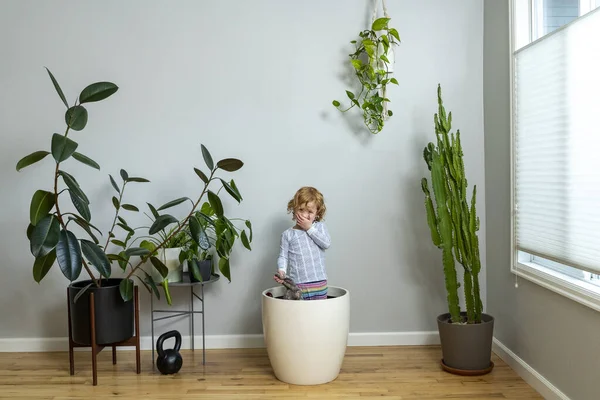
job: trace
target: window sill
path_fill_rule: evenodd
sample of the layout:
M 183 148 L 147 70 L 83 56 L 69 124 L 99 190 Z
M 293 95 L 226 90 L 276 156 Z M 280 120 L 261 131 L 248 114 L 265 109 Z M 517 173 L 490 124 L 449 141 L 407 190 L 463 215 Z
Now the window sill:
M 536 263 L 528 262 L 518 262 L 518 268 L 512 267 L 511 272 L 521 277 L 552 291 L 597 311 L 600 311 L 600 287 L 574 278 L 562 273 L 553 270 Z

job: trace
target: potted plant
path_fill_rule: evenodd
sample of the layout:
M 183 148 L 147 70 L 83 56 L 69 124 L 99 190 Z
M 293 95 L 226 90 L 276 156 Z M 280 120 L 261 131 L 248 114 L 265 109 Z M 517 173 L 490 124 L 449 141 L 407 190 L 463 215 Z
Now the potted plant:
M 153 254 L 167 267 L 168 273 L 166 277 L 169 283 L 181 282 L 183 278 L 183 265 L 180 259 L 180 255 L 186 246 L 193 241 L 188 233 L 184 230 L 179 231 L 176 235 L 171 235 L 177 227 L 172 227 L 169 231 L 163 230 L 159 231 L 158 238 L 151 236 L 141 241 L 140 247 L 147 249 Z M 162 281 L 162 277 L 156 268 L 155 269 L 149 261 L 145 265 L 150 269 L 150 273 L 155 281 Z M 163 240 L 165 243 L 161 249 L 157 250 L 157 247 Z
M 438 84 L 438 112 L 434 116 L 436 139 L 436 144 L 431 142 L 424 148 L 424 159 L 431 174 L 431 183 L 435 200 L 434 206 L 427 179 L 422 177 L 422 189 L 425 195 L 425 206 L 433 243 L 442 250 L 442 257 L 449 312 L 437 317 L 443 356 L 442 365 L 448 371 L 463 374 L 487 373 L 494 367 L 491 358 L 494 318 L 484 313 L 480 295 L 479 276 L 481 267 L 477 232 L 480 225 L 476 212 L 476 184 L 469 201 L 459 130 L 451 134 L 452 113 L 447 116 L 442 100 L 441 88 Z M 463 284 L 466 312 L 461 312 L 458 291 L 460 285 L 458 281 L 455 260 L 463 266 Z
M 215 175 L 221 171 L 234 172 L 242 168 L 243 162 L 234 158 L 226 158 L 214 163 L 211 154 L 205 146 L 201 145 L 202 156 L 208 169 L 208 174 L 195 167 L 195 172 L 202 182 L 199 188 L 200 194 L 195 201 L 185 197 L 168 202 L 157 209 L 151 203 L 147 203 L 154 218 L 147 235 L 152 236 L 172 225 L 167 237 L 162 238 L 153 250 L 134 245 L 138 238 L 134 238 L 137 229 L 132 228 L 123 216 L 124 212 L 140 212 L 138 207 L 124 201 L 125 190 L 130 184 L 150 182 L 144 178 L 131 176 L 121 168 L 121 185 L 109 174 L 110 183 L 118 194 L 111 199 L 116 212 L 104 244 L 97 238 L 103 234 L 92 222 L 89 199 L 75 177 L 64 169 L 73 167 L 72 159 L 99 170 L 100 166 L 94 160 L 79 152 L 79 144 L 68 134 L 84 130 L 88 120 L 87 104 L 104 100 L 117 92 L 118 87 L 110 82 L 97 82 L 83 88 L 73 106 L 69 107 L 66 97 L 52 73 L 46 69 L 58 95 L 67 109 L 64 116 L 67 127 L 64 134 L 53 133 L 49 150 L 38 150 L 17 161 L 17 171 L 41 161 L 52 153 L 54 174 L 50 187 L 38 190 L 33 195 L 30 205 L 30 218 L 27 233 L 33 258 L 33 278 L 39 284 L 57 260 L 61 271 L 70 283 L 68 289 L 74 342 L 90 345 L 89 310 L 89 293 L 93 291 L 96 305 L 96 343 L 102 345 L 128 340 L 134 333 L 134 311 L 133 307 L 134 277 L 149 291 L 160 298 L 156 280 L 140 267 L 149 259 L 162 278 L 162 286 L 169 302 L 168 281 L 168 268 L 156 255 L 174 238 L 183 231 L 194 241 L 204 247 L 206 235 L 197 219 L 198 205 L 206 196 L 221 224 L 231 224 L 225 213 L 219 195 L 210 189 L 211 185 L 218 184 L 240 203 L 241 196 L 233 180 L 228 181 Z M 161 211 L 190 200 L 192 207 L 182 220 Z M 111 278 L 112 264 L 115 260 L 126 275 L 122 278 Z M 230 251 L 240 234 L 231 230 L 231 235 L 222 247 Z M 220 272 L 231 281 L 229 259 L 219 263 Z M 246 221 L 250 238 L 242 231 L 242 240 L 248 249 L 252 237 L 250 221 Z M 90 238 L 77 238 L 75 224 Z M 68 211 L 69 205 L 64 202 L 65 195 L 72 201 L 73 211 Z M 78 281 L 83 269 L 90 278 Z M 124 235 L 120 240 L 114 232 L 116 228 Z M 117 247 L 112 252 L 108 250 L 109 243 Z

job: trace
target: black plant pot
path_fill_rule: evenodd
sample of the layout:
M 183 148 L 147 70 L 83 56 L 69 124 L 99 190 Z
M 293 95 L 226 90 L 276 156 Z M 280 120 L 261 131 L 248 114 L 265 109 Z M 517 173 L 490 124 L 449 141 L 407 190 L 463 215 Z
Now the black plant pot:
M 203 261 L 194 260 L 198 266 L 198 268 L 202 281 L 207 281 L 211 279 L 212 269 L 212 260 L 201 260 Z M 190 282 L 200 282 L 200 280 L 196 279 L 193 274 L 191 270 L 188 265 L 188 270 L 190 277 Z
M 121 298 L 119 286 L 123 278 L 102 279 L 101 288 L 94 285 L 87 289 L 83 295 L 74 302 L 75 297 L 79 291 L 93 281 L 85 280 L 71 283 L 69 287 L 69 298 L 71 310 L 72 337 L 75 342 L 82 345 L 91 345 L 90 318 L 90 293 L 94 293 L 96 344 L 103 345 L 120 342 L 131 338 L 134 334 L 134 299 L 126 302 Z
M 486 373 L 490 371 L 493 366 L 491 359 L 494 319 L 491 315 L 482 314 L 482 322 L 475 324 L 454 324 L 449 322 L 450 318 L 450 314 L 446 313 L 438 316 L 437 320 L 441 343 L 443 358 L 443 363 L 446 370 L 460 374 L 467 374 Z M 466 313 L 462 312 L 461 315 L 466 317 Z

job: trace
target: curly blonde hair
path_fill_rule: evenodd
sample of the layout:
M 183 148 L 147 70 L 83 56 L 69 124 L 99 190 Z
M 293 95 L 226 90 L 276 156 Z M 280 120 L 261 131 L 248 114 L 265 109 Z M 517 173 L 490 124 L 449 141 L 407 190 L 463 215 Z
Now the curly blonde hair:
M 315 188 L 306 186 L 299 189 L 294 196 L 288 203 L 287 208 L 287 213 L 295 213 L 301 205 L 305 205 L 309 203 L 314 201 L 317 209 L 316 212 L 315 221 L 320 221 L 323 219 L 326 212 L 326 207 L 322 193 Z

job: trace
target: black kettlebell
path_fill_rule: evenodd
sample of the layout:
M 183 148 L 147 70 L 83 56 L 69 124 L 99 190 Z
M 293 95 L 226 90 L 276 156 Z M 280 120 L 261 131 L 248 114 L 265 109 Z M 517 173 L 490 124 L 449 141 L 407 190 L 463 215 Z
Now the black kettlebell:
M 163 374 L 174 374 L 178 372 L 182 365 L 182 358 L 179 352 L 182 340 L 181 335 L 178 331 L 172 330 L 161 335 L 157 341 L 157 348 L 158 356 L 156 362 L 158 370 Z M 173 349 L 163 350 L 163 342 L 167 339 L 171 338 L 175 336 L 175 345 Z

